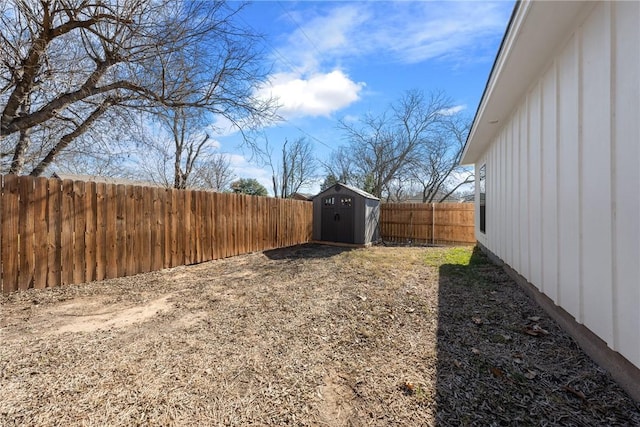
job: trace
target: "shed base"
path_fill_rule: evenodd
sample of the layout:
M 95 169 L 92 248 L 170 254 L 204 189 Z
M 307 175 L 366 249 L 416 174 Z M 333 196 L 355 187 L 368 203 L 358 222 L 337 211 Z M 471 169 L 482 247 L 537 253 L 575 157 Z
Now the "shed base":
M 363 248 L 372 246 L 374 244 L 371 242 L 363 244 L 354 244 L 338 242 L 324 241 L 317 240 L 313 240 L 309 243 L 325 245 L 342 247 L 357 248 Z

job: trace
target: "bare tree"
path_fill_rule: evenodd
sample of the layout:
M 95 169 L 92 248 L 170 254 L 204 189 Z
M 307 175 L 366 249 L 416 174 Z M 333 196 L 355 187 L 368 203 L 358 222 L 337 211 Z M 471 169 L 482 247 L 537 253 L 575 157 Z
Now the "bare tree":
M 157 120 L 168 133 L 171 139 L 172 145 L 168 153 L 165 154 L 164 159 L 172 157 L 173 167 L 173 188 L 180 189 L 186 189 L 189 185 L 189 180 L 201 157 L 207 150 L 210 139 L 209 134 L 199 131 L 204 125 L 202 111 L 178 107 L 164 110 L 160 113 L 156 113 Z
M 151 145 L 146 145 L 136 153 L 136 161 L 138 178 L 150 181 L 157 185 L 167 188 L 173 188 L 174 184 L 174 163 L 172 151 L 172 142 L 168 139 L 163 139 L 160 135 L 157 142 Z
M 274 102 L 258 99 L 253 94 L 265 77 L 255 48 L 256 36 L 233 21 L 243 6 L 231 7 L 224 1 L 129 0 L 124 2 L 71 0 L 51 0 L 31 1 L 9 0 L 0 6 L 0 158 L 11 158 L 7 171 L 20 174 L 28 164 L 32 175 L 39 175 L 72 143 L 102 124 L 101 120 L 113 109 L 153 111 L 158 107 L 202 109 L 225 118 L 243 130 L 274 118 Z
M 55 170 L 63 173 L 74 174 L 111 177 L 134 179 L 138 177 L 136 175 L 127 164 L 127 153 L 121 151 L 119 147 L 112 148 L 108 146 L 103 146 L 104 150 L 96 152 L 94 147 L 89 151 L 83 151 L 81 146 L 68 149 L 61 153 L 55 164 Z
M 222 153 L 215 153 L 202 160 L 202 161 L 195 173 L 194 180 L 194 185 L 201 188 L 210 189 L 221 191 L 228 189 L 235 177 L 229 155 Z
M 405 201 L 410 195 L 413 186 L 411 180 L 410 180 L 403 176 L 395 178 L 388 182 L 385 188 L 384 195 L 386 202 L 392 202 L 396 203 Z
M 226 189 L 234 178 L 229 156 L 218 152 L 218 145 L 203 129 L 203 123 L 199 123 L 198 118 L 181 114 L 180 110 L 171 109 L 166 115 L 160 116 L 156 115 L 156 121 L 150 123 L 159 123 L 146 135 L 140 135 L 143 145 L 134 157 L 138 172 L 138 178 L 151 181 L 166 188 L 198 188 L 220 190 Z
M 417 162 L 421 147 L 428 143 L 440 130 L 445 116 L 443 112 L 450 108 L 451 102 L 442 92 L 434 93 L 427 96 L 417 89 L 405 93 L 397 103 L 392 104 L 386 112 L 378 116 L 367 115 L 358 123 L 340 121 L 340 128 L 344 131 L 348 144 L 342 153 L 347 155 L 355 171 L 356 179 L 364 182 L 368 179 L 372 181 L 370 192 L 377 197 L 382 197 L 390 182 L 412 163 Z
M 467 118 L 456 116 L 449 116 L 443 123 L 441 131 L 427 144 L 421 146 L 416 160 L 410 165 L 409 172 L 412 182 L 419 186 L 423 203 L 442 202 L 462 186 L 474 182 L 473 174 L 460 167 L 459 163 L 471 122 Z M 454 171 L 459 172 L 457 179 L 451 179 Z
M 330 154 L 329 161 L 327 162 L 323 162 L 322 165 L 325 170 L 326 175 L 325 182 L 322 186 L 322 190 L 327 188 L 336 183 L 341 183 L 361 186 L 356 182 L 358 177 L 354 169 L 354 165 L 350 154 L 346 146 L 340 146 Z
M 311 184 L 316 175 L 317 163 L 314 157 L 311 144 L 302 136 L 290 143 L 286 139 L 283 145 L 281 152 L 281 157 L 275 159 L 270 152 L 267 161 L 272 171 L 272 186 L 275 198 L 289 198 L 303 187 Z

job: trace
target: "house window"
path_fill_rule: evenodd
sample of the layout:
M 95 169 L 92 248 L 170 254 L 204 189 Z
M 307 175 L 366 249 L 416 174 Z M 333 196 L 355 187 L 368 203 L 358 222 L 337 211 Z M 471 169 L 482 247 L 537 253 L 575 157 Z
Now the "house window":
M 352 205 L 352 199 L 349 197 L 342 197 L 341 199 L 341 203 L 343 207 L 351 207 Z
M 328 197 L 324 199 L 324 206 L 329 206 L 334 205 L 334 197 Z
M 486 177 L 486 163 L 480 167 L 479 174 L 479 211 L 480 215 L 479 222 L 479 228 L 482 233 L 486 233 Z

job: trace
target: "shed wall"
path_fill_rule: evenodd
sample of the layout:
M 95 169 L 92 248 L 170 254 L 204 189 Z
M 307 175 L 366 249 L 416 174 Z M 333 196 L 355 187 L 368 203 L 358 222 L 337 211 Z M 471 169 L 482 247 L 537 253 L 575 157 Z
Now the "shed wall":
M 365 214 L 364 239 L 364 243 L 376 242 L 379 238 L 379 230 L 380 208 L 380 202 L 377 200 L 368 199 L 364 199 L 365 207 Z
M 323 198 L 335 196 L 337 201 L 341 196 L 349 195 L 352 199 L 354 220 L 353 233 L 353 243 L 361 245 L 370 243 L 377 240 L 380 204 L 379 200 L 370 199 L 355 192 L 344 186 L 341 186 L 340 190 L 336 192 L 333 187 L 328 189 L 314 197 L 313 202 L 313 213 L 314 217 L 313 226 L 313 240 L 322 241 L 322 230 Z
M 478 240 L 549 297 L 631 362 L 640 368 L 640 218 L 640 29 L 640 2 L 607 2 L 594 4 L 567 39 L 563 40 L 544 72 L 535 79 L 476 167 L 487 164 L 486 234 L 479 232 L 477 211 L 476 232 Z
M 366 243 L 365 237 L 366 217 L 366 199 L 360 196 L 354 198 L 354 213 L 356 220 L 354 226 L 354 244 L 362 244 Z

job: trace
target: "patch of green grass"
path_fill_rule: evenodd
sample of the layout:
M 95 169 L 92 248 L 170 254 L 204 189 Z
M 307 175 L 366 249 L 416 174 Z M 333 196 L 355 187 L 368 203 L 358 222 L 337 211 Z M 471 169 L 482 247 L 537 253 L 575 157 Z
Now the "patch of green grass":
M 430 266 L 437 267 L 445 264 L 464 265 L 469 265 L 473 254 L 473 247 L 453 247 L 451 248 L 435 249 L 426 253 L 425 263 Z
M 398 267 L 422 264 L 422 253 L 418 248 L 366 248 L 345 252 L 344 256 L 349 260 L 354 261 L 367 262 L 372 263 L 381 268 L 387 268 Z

